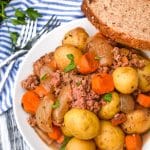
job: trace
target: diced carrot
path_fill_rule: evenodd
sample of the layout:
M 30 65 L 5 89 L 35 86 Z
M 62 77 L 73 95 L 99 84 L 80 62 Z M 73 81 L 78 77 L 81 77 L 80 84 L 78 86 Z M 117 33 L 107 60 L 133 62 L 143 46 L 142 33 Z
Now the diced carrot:
M 78 64 L 78 69 L 80 73 L 85 74 L 91 73 L 97 70 L 99 63 L 100 62 L 96 60 L 94 54 L 93 54 L 89 52 L 88 52 L 84 54 L 81 58 Z
M 114 119 L 113 117 L 111 121 L 112 125 L 116 126 L 119 125 L 127 120 L 127 118 L 125 114 L 121 113 L 120 114 L 116 114 L 114 117 Z
M 60 144 L 63 143 L 64 139 L 64 135 L 62 135 L 55 141 L 58 141 L 56 142 Z
M 143 94 L 139 94 L 137 98 L 137 102 L 142 106 L 148 108 L 150 108 L 150 96 Z
M 125 137 L 125 141 L 126 149 L 129 150 L 141 150 L 142 148 L 142 140 L 140 135 L 138 134 L 134 134 L 132 135 L 128 135 Z
M 22 105 L 25 111 L 32 114 L 36 114 L 35 113 L 38 107 L 41 100 L 40 99 L 38 95 L 32 91 L 26 91 L 23 96 L 22 99 Z
M 34 91 L 38 96 L 39 94 L 39 98 L 40 97 L 46 96 L 49 92 L 45 89 L 43 85 L 40 84 L 40 85 L 35 88 Z
M 110 92 L 114 90 L 114 84 L 113 79 L 111 75 L 106 73 L 100 73 L 102 74 L 97 74 L 93 76 L 92 81 L 92 90 L 98 94 L 102 94 Z
M 51 139 L 55 140 L 59 139 L 62 134 L 60 128 L 55 126 L 53 126 L 53 130 L 50 134 L 49 132 L 48 135 Z

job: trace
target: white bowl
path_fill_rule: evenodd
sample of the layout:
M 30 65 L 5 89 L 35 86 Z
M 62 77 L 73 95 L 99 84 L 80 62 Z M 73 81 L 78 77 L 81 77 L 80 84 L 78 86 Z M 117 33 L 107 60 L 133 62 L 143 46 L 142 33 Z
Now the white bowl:
M 82 18 L 84 19 L 79 19 L 68 23 L 57 28 L 52 31 L 45 36 L 40 39 L 29 52 L 25 58 L 18 72 L 15 84 L 15 89 L 13 99 L 13 105 L 15 117 L 17 124 L 18 128 L 20 131 L 23 137 L 27 143 L 32 149 L 37 150 L 48 150 L 52 149 L 47 146 L 40 138 L 35 132 L 32 127 L 31 128 L 27 121 L 28 116 L 29 115 L 23 111 L 21 104 L 21 98 L 24 92 L 24 90 L 21 86 L 20 82 L 28 76 L 28 75 L 32 73 L 33 69 L 32 65 L 34 64 L 32 63 L 46 53 L 51 52 L 49 51 L 54 51 L 57 46 L 60 45 L 65 33 L 71 29 L 72 29 L 79 26 L 82 27 L 91 35 L 95 34 L 97 30 L 95 28 L 86 18 Z M 150 133 L 144 136 L 144 142 L 143 149 L 141 150 L 150 150 Z M 150 56 L 150 54 L 148 51 L 148 55 Z

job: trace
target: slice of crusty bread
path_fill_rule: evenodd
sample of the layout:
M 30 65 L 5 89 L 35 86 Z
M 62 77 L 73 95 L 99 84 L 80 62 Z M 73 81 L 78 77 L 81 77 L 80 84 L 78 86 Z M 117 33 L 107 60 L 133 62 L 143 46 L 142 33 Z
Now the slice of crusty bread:
M 150 0 L 83 0 L 83 2 L 81 8 L 84 13 L 94 26 L 96 26 L 105 36 L 110 38 L 118 42 L 131 47 L 139 49 L 143 49 L 150 50 Z

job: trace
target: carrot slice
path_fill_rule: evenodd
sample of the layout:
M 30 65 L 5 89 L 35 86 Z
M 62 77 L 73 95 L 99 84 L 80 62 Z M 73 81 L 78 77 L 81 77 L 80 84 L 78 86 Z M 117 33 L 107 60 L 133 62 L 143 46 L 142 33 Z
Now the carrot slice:
M 137 102 L 142 106 L 148 108 L 150 107 L 150 96 L 143 94 L 139 94 L 137 98 Z
M 55 126 L 53 126 L 53 130 L 50 134 L 49 132 L 48 135 L 51 139 L 56 140 L 60 138 L 62 134 L 60 128 Z
M 134 134 L 132 135 L 128 135 L 125 137 L 125 141 L 126 149 L 129 150 L 141 150 L 142 148 L 142 140 L 140 135 L 138 134 Z
M 81 58 L 78 64 L 78 69 L 80 73 L 85 74 L 91 73 L 97 70 L 99 63 L 100 62 L 95 59 L 95 55 L 89 52 L 88 52 L 84 54 Z
M 44 87 L 44 86 L 40 84 L 40 85 L 35 88 L 34 91 L 38 96 L 39 94 L 39 97 L 42 97 L 47 95 L 48 93 L 48 92 Z
M 35 113 L 38 107 L 41 100 L 40 99 L 38 95 L 32 91 L 26 91 L 23 96 L 22 99 L 22 105 L 25 111 L 32 114 L 36 114 Z
M 114 117 L 114 119 L 113 117 L 111 121 L 112 125 L 116 126 L 121 124 L 127 120 L 126 115 L 122 113 L 118 114 L 117 113 Z
M 56 142 L 60 144 L 63 143 L 64 139 L 64 135 L 62 135 L 55 141 L 58 141 Z
M 97 74 L 93 76 L 92 81 L 92 90 L 98 94 L 102 94 L 110 92 L 114 90 L 114 84 L 113 79 L 111 75 L 106 73 L 100 73 L 102 74 Z

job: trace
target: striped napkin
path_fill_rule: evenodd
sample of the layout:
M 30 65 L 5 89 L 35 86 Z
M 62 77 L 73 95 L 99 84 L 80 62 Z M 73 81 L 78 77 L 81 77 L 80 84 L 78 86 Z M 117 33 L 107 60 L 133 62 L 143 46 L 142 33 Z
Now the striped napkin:
M 42 26 L 46 24 L 51 15 L 55 14 L 61 22 L 61 24 L 66 23 L 75 19 L 81 18 L 83 17 L 83 13 L 81 11 L 81 6 L 82 0 L 12 0 L 9 5 L 5 10 L 6 11 L 6 15 L 12 18 L 14 17 L 14 9 L 12 8 L 18 8 L 22 10 L 26 10 L 28 7 L 32 7 L 36 9 L 40 13 L 41 13 L 43 17 L 38 19 L 37 29 L 37 33 L 42 27 Z M 16 74 L 22 61 L 24 57 L 24 55 L 16 60 L 11 69 L 11 71 L 1 93 L 0 94 L 0 114 L 1 114 L 6 111 L 10 108 L 12 107 L 12 98 Z M 5 20 L 0 26 L 0 62 L 1 62 L 9 56 L 11 55 L 12 48 L 10 36 L 8 32 L 8 27 L 11 32 L 18 32 L 18 34 L 21 30 L 22 26 L 14 26 L 9 22 L 8 22 L 6 27 Z M 9 65 L 0 69 L 0 82 L 2 82 L 4 74 L 8 68 L 10 66 Z

